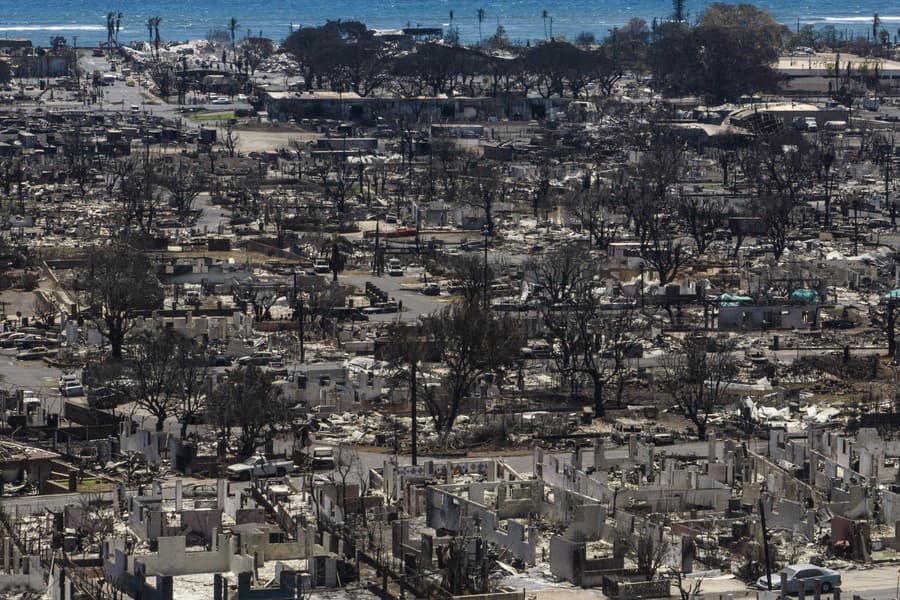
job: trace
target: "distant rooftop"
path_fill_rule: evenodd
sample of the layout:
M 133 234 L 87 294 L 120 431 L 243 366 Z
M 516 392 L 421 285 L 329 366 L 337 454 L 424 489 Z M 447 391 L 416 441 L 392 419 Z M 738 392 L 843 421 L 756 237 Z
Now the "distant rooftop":
M 791 56 L 783 56 L 779 58 L 776 67 L 780 72 L 793 77 L 833 75 L 833 71 L 838 55 L 830 53 L 817 53 L 813 55 Z M 874 70 L 876 65 L 883 77 L 894 76 L 900 76 L 900 61 L 882 58 L 866 57 L 845 53 L 840 53 L 840 69 L 845 72 L 849 62 L 853 69 L 858 69 L 860 65 L 868 65 L 869 70 Z
M 58 453 L 29 446 L 8 440 L 2 440 L 0 443 L 0 462 L 16 462 L 32 460 L 50 460 L 59 457 Z

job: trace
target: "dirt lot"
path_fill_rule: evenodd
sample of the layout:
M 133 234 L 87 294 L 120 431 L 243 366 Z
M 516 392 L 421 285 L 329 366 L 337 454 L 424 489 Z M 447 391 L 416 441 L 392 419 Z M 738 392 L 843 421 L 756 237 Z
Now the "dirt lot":
M 239 151 L 244 153 L 277 150 L 290 147 L 292 141 L 308 142 L 318 138 L 320 134 L 294 128 L 279 128 L 265 129 L 257 128 L 249 129 L 241 127 L 237 131 L 239 138 L 237 146 Z M 220 139 L 224 139 L 224 131 L 219 132 Z

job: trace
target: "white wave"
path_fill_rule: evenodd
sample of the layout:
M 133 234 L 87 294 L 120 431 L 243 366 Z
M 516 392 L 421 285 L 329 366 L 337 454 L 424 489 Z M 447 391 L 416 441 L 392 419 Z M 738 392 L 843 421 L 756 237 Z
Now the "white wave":
M 12 25 L 8 26 L 4 25 L 0 25 L 0 31 L 20 31 L 24 32 L 35 31 L 106 31 L 106 27 L 98 25 Z
M 825 17 L 823 20 L 827 22 L 850 23 L 872 23 L 873 17 L 871 16 L 856 16 L 852 17 Z M 893 22 L 900 22 L 900 16 L 892 16 L 884 15 L 886 16 L 879 15 L 879 19 L 882 23 Z

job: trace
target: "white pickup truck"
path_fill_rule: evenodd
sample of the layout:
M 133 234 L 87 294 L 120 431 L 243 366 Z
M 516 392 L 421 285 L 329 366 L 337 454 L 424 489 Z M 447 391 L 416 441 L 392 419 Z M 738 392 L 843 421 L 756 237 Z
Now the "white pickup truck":
M 257 477 L 284 476 L 296 470 L 295 464 L 289 460 L 270 460 L 262 456 L 257 455 L 248 458 L 241 462 L 228 466 L 226 470 L 229 479 L 248 480 L 253 476 Z

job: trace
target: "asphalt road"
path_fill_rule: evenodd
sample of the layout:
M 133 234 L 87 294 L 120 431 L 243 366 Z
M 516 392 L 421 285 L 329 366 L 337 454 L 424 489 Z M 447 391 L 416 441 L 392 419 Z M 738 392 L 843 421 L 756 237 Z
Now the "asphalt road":
M 140 107 L 140 112 L 172 118 L 177 117 L 176 106 L 160 103 L 147 104 L 147 100 L 151 98 L 150 94 L 140 86 L 141 77 L 133 77 L 139 84 L 134 86 L 128 86 L 125 81 L 116 80 L 112 85 L 102 87 L 103 96 L 99 105 L 104 110 L 131 112 L 132 105 Z M 110 64 L 106 57 L 95 57 L 85 53 L 79 60 L 79 64 L 88 78 L 93 72 L 98 71 L 105 74 L 110 72 Z
M 385 275 L 377 277 L 372 275 L 358 272 L 349 272 L 339 275 L 339 282 L 354 285 L 362 292 L 365 287 L 365 282 L 369 281 L 376 285 L 392 298 L 402 303 L 403 311 L 399 317 L 401 321 L 413 321 L 424 315 L 430 314 L 443 306 L 448 298 L 426 296 L 420 291 L 424 283 L 419 280 L 420 270 L 410 270 L 403 276 L 393 276 Z M 395 322 L 398 318 L 397 313 L 384 313 L 380 314 L 369 315 L 370 321 Z
M 850 594 L 859 595 L 866 600 L 895 600 L 898 596 L 898 587 L 900 587 L 900 571 L 896 565 L 883 565 L 871 569 L 847 571 L 842 572 L 842 583 L 843 597 L 847 598 Z
M 854 596 L 859 596 L 864 600 L 897 600 L 900 575 L 897 564 L 886 564 L 872 567 L 858 568 L 842 571 L 841 598 L 848 600 Z M 712 577 L 704 579 L 700 595 L 713 598 L 724 598 L 731 595 L 736 600 L 746 598 L 758 598 L 757 591 L 741 580 L 733 577 Z M 830 600 L 834 596 L 822 594 L 822 598 Z M 806 598 L 812 599 L 812 594 L 808 594 Z M 792 598 L 798 598 L 795 594 Z
M 154 106 L 145 103 L 145 94 L 137 85 L 130 87 L 123 81 L 116 80 L 114 84 L 100 87 L 102 93 L 97 104 L 89 105 L 91 109 L 102 111 L 130 112 L 133 104 L 155 113 L 170 116 L 175 115 L 174 108 L 168 105 Z M 38 79 L 30 80 L 23 80 L 23 84 L 28 85 L 34 89 L 26 92 L 33 100 L 20 103 L 21 108 L 35 108 L 39 98 L 43 108 L 56 109 L 83 109 L 86 105 L 80 100 L 75 98 L 73 93 L 55 88 L 52 82 L 50 90 L 40 91 Z M 87 53 L 79 57 L 79 65 L 83 72 L 82 85 L 90 86 L 90 79 L 95 71 L 105 74 L 109 73 L 110 65 L 105 57 L 94 57 Z
M 8 390 L 23 389 L 33 390 L 44 396 L 60 396 L 57 387 L 59 379 L 63 370 L 49 366 L 41 360 L 29 361 L 21 361 L 13 358 L 18 349 L 1 349 L 0 354 L 0 375 L 4 388 Z
M 197 197 L 194 204 L 195 209 L 203 211 L 195 224 L 194 228 L 201 232 L 209 232 L 213 233 L 217 232 L 220 226 L 227 227 L 230 221 L 230 216 L 229 212 L 221 207 L 212 204 L 209 192 L 202 192 Z
M 140 105 L 143 99 L 140 90 L 139 86 L 127 86 L 125 82 L 117 79 L 113 85 L 104 86 L 101 88 L 104 92 L 104 105 L 110 104 L 114 102 L 123 101 L 122 108 L 129 111 L 132 104 Z M 94 57 L 88 54 L 83 56 L 79 59 L 79 63 L 86 77 L 91 77 L 94 72 L 98 71 L 103 74 L 110 73 L 110 62 L 104 57 Z M 118 76 L 120 72 L 114 73 Z

